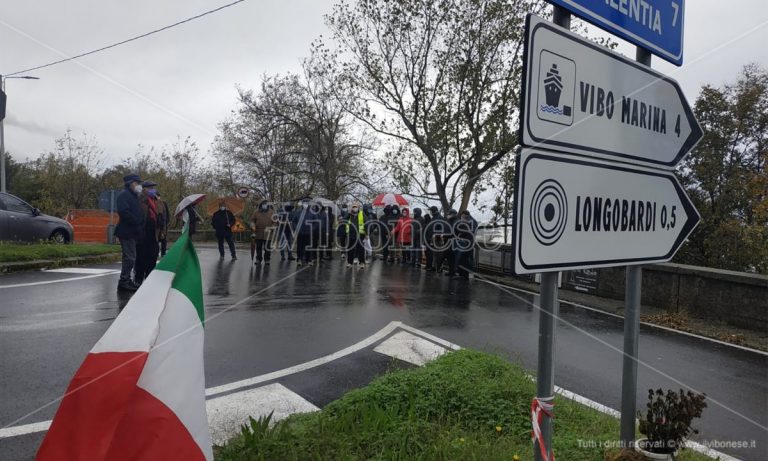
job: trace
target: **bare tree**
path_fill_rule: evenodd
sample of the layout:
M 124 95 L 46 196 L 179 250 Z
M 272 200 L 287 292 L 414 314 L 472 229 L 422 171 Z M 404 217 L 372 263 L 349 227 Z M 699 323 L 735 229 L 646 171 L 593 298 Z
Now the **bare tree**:
M 357 95 L 357 101 L 347 109 L 374 130 L 398 141 L 398 145 L 388 157 L 395 179 L 407 193 L 423 199 L 438 199 L 446 209 L 459 201 L 461 210 L 465 210 L 480 179 L 517 146 L 518 107 L 523 45 L 523 23 L 526 12 L 540 12 L 544 2 L 523 0 L 359 0 L 353 7 L 342 0 L 326 20 L 340 46 L 337 54 L 328 54 L 328 58 L 344 57 L 339 64 L 349 91 Z

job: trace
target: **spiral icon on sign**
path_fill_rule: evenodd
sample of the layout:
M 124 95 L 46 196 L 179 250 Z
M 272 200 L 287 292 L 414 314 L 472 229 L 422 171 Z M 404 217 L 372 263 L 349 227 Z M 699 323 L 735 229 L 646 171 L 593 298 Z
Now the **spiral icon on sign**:
M 565 229 L 567 221 L 567 200 L 565 192 L 559 182 L 551 179 L 542 182 L 535 191 L 531 204 L 530 213 L 530 220 L 533 233 L 535 237 L 542 245 L 549 246 L 557 242 L 562 235 Z

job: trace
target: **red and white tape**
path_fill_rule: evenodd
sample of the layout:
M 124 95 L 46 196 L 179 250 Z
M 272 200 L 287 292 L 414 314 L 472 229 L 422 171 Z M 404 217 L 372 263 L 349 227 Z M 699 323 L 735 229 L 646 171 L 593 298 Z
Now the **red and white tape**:
M 541 425 L 543 418 L 546 414 L 549 418 L 554 418 L 554 396 L 543 398 L 536 397 L 532 400 L 531 409 L 532 437 L 534 444 L 538 444 L 542 461 L 555 461 L 554 454 L 550 457 L 550 455 L 547 451 L 541 430 Z

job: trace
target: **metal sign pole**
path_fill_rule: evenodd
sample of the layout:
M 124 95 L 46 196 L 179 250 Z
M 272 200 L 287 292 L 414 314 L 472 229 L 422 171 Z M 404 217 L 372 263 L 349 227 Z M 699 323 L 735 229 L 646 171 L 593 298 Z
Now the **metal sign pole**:
M 622 447 L 629 448 L 634 447 L 636 428 L 635 422 L 637 391 L 637 361 L 639 341 L 642 272 L 642 266 L 626 266 L 626 273 L 624 331 L 624 349 L 623 362 L 620 433 Z M 636 60 L 643 65 L 651 66 L 651 53 L 643 48 L 637 47 Z
M 554 394 L 554 349 L 556 320 L 559 314 L 558 287 L 559 272 L 541 273 L 538 356 L 537 379 L 537 399 L 544 400 L 552 398 Z M 548 460 L 552 460 L 552 427 L 550 415 L 544 414 L 540 426 Z M 534 441 L 534 453 L 536 461 L 543 461 L 538 443 Z
M 547 272 L 541 274 L 540 299 L 539 332 L 537 375 L 537 399 L 544 400 L 552 399 L 554 395 L 554 353 L 556 320 L 559 314 L 558 289 L 559 272 Z M 539 461 L 552 460 L 552 424 L 551 417 L 545 413 L 541 419 L 540 427 L 546 455 L 543 459 L 538 441 L 534 441 L 534 460 Z M 557 25 L 570 30 L 570 15 L 566 9 L 554 5 L 553 16 L 553 22 Z

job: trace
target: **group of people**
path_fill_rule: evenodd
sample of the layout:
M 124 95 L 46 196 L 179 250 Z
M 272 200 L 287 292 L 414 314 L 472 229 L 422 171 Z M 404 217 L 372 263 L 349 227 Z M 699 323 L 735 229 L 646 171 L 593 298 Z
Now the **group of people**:
M 298 201 L 298 207 L 291 202 L 280 205 L 277 210 L 269 201 L 261 201 L 250 221 L 254 250 L 254 264 L 269 264 L 273 250 L 278 249 L 282 261 L 296 261 L 298 266 L 315 264 L 320 261 L 333 259 L 334 249 L 339 249 L 348 266 L 364 267 L 378 255 L 386 262 L 422 267 L 426 270 L 467 277 L 474 266 L 474 245 L 477 222 L 467 210 L 460 212 L 450 208 L 444 216 L 434 205 L 425 214 L 421 208 L 401 208 L 397 205 L 386 205 L 379 214 L 370 205 L 344 204 L 337 209 L 335 205 L 306 198 Z M 220 257 L 225 257 L 224 244 L 226 240 L 233 259 L 237 258 L 231 230 L 236 218 L 227 208 L 225 202 L 221 202 L 219 210 L 213 215 L 212 222 L 218 242 Z
M 143 281 L 155 267 L 159 255 L 164 256 L 167 249 L 167 234 L 170 216 L 168 205 L 161 198 L 157 188 L 158 184 L 150 180 L 142 181 L 138 175 L 131 174 L 124 177 L 124 190 L 118 194 L 115 205 L 119 216 L 119 221 L 113 233 L 120 241 L 122 253 L 122 264 L 118 290 L 136 291 Z

